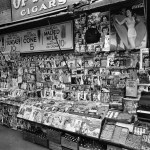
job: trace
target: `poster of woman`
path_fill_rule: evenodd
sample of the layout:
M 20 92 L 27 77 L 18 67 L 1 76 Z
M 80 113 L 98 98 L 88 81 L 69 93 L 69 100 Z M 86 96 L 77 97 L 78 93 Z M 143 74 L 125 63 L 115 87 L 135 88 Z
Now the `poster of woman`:
M 121 8 L 117 7 L 120 9 L 111 10 L 111 50 L 124 50 L 146 48 L 147 42 L 147 34 L 146 23 L 144 15 L 144 9 L 143 0 L 140 0 L 140 4 L 139 4 L 139 0 L 137 0 L 138 3 L 131 3 L 132 5 L 129 6 L 129 4 Z M 141 7 L 138 7 L 139 6 Z

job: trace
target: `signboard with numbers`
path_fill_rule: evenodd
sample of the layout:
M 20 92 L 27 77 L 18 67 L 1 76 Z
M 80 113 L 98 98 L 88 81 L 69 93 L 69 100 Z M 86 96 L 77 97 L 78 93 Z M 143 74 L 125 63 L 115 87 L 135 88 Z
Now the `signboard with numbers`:
M 59 49 L 56 39 L 57 38 L 60 48 L 63 50 L 73 49 L 73 27 L 71 22 L 64 22 L 66 23 L 51 25 L 53 26 L 48 26 L 41 29 L 43 42 L 42 46 L 43 48 L 41 49 L 48 50 L 59 50 Z
M 18 33 L 13 33 L 5 35 L 4 39 L 5 37 L 5 51 L 4 52 L 19 51 L 20 51 L 21 47 L 21 41 L 20 34 Z
M 32 30 L 26 31 L 21 33 L 21 37 L 22 41 L 21 41 L 22 43 L 21 52 L 24 52 L 31 51 L 31 52 L 39 49 L 38 46 L 39 48 L 42 43 L 41 40 L 41 30 L 39 29 L 34 29 L 36 30 Z
M 59 45 L 62 51 L 63 50 L 69 50 L 73 49 L 73 25 L 71 21 L 69 21 L 64 23 L 49 25 L 51 26 L 47 26 L 40 28 L 24 31 L 16 33 L 12 33 L 5 35 L 1 35 L 0 38 L 0 48 L 1 52 L 5 53 L 9 53 L 13 51 L 18 51 L 21 53 L 30 53 L 34 52 L 51 51 L 59 51 Z M 57 37 L 57 41 L 56 40 Z

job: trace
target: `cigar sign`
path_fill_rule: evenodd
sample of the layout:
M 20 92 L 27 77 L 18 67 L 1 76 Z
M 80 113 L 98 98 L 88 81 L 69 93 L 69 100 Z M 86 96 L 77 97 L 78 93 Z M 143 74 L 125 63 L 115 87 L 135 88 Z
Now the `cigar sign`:
M 68 5 L 75 4 L 73 3 L 80 1 L 78 0 L 48 0 L 11 0 L 12 6 L 12 13 L 13 21 L 15 21 L 29 18 L 30 17 L 31 17 L 45 13 L 57 10 L 67 7 Z
M 73 49 L 73 25 L 72 21 L 68 21 L 60 24 L 55 24 L 48 26 L 43 27 L 25 31 L 20 32 L 16 33 L 12 33 L 5 35 L 1 35 L 0 38 L 0 51 L 4 53 L 9 53 L 12 51 L 18 51 L 22 53 L 42 52 L 43 51 L 58 51 L 60 50 L 59 47 L 63 50 L 69 50 Z

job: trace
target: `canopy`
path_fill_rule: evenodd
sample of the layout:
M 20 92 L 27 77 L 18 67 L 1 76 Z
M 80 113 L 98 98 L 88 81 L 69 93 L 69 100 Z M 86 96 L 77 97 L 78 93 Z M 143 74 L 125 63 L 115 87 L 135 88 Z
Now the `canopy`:
M 97 8 L 99 7 L 108 5 L 120 2 L 127 1 L 125 0 L 96 0 L 96 1 L 89 5 L 84 6 L 82 9 L 83 11 Z

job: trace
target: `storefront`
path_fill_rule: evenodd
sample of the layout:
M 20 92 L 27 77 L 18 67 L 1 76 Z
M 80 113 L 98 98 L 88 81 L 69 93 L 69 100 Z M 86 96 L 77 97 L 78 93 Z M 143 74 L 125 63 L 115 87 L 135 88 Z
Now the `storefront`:
M 149 107 L 148 101 L 150 93 L 149 47 L 148 34 L 149 34 L 147 1 L 139 0 L 116 0 L 94 1 L 76 1 L 76 3 L 72 0 L 46 0 L 42 1 L 34 0 L 31 2 L 23 0 L 12 0 L 11 4 L 12 8 L 12 21 L 5 25 L 1 25 L 0 43 L 1 55 L 1 74 L 0 87 L 1 91 L 0 120 L 2 124 L 14 129 L 19 129 L 23 130 L 23 138 L 28 141 L 42 145 L 51 149 L 88 150 L 124 150 L 122 149 L 145 150 L 149 145 L 149 133 L 150 129 L 148 121 Z

